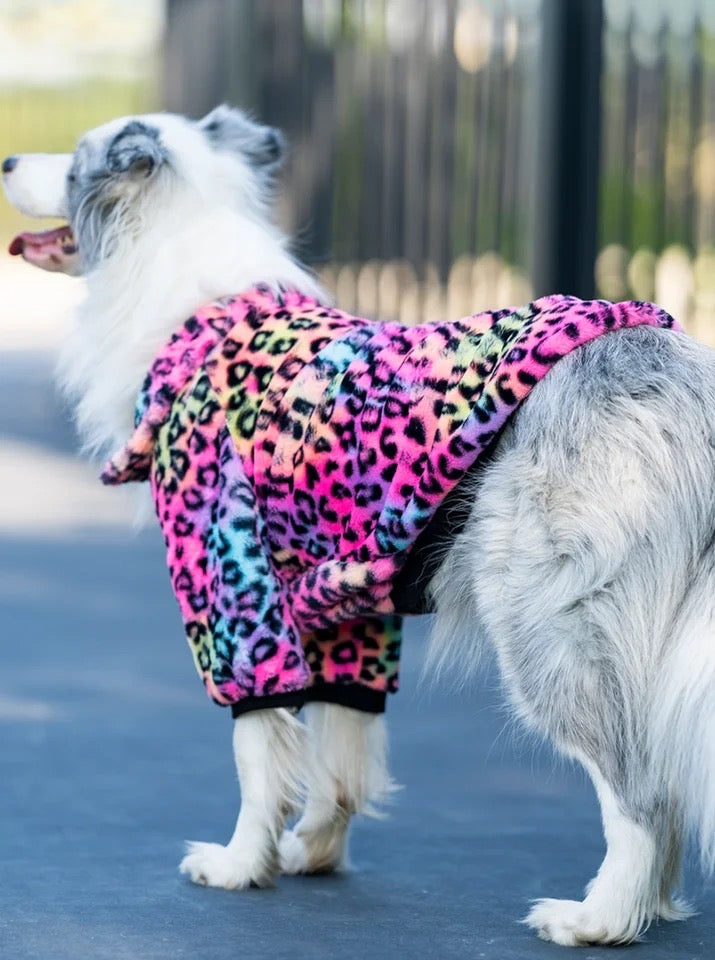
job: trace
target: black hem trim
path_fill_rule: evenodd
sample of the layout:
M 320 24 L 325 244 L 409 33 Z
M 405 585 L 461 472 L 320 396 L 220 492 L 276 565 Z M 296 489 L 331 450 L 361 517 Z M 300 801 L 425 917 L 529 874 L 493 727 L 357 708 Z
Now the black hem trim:
M 232 716 L 236 718 L 246 713 L 258 710 L 283 707 L 288 708 L 294 707 L 300 709 L 306 700 L 305 691 L 297 691 L 265 696 L 255 696 L 247 697 L 231 705 Z
M 324 683 L 304 690 L 264 696 L 251 696 L 231 705 L 232 718 L 236 718 L 246 713 L 258 710 L 284 707 L 301 709 L 306 702 L 325 702 L 345 706 L 362 712 L 379 714 L 385 712 L 387 694 L 359 684 L 332 684 Z
M 352 683 L 348 684 L 330 684 L 326 683 L 308 688 L 305 692 L 305 702 L 326 702 L 340 705 L 368 713 L 381 713 L 385 712 L 387 693 L 374 690 L 364 685 Z

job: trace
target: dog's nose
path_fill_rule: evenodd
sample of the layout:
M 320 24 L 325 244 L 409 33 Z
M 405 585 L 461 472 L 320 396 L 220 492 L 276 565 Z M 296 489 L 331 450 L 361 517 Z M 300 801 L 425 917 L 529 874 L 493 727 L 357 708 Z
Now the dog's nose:
M 9 156 L 4 159 L 2 163 L 2 173 L 8 174 L 14 169 L 17 164 L 18 160 L 17 156 Z

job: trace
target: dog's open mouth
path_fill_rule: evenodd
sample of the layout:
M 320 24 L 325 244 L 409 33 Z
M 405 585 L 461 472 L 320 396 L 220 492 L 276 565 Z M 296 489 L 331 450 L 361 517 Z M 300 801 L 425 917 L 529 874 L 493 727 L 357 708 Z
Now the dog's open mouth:
M 60 227 L 40 232 L 23 232 L 16 236 L 12 241 L 9 247 L 9 253 L 14 256 L 21 256 L 28 262 L 48 270 L 71 272 L 77 257 L 78 250 L 74 235 L 70 226 L 67 224 Z

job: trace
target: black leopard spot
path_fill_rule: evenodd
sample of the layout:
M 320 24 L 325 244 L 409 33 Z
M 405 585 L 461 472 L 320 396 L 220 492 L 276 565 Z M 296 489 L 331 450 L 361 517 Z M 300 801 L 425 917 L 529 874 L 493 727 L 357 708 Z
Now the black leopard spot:
M 186 516 L 182 514 L 178 514 L 175 518 L 173 525 L 173 531 L 176 537 L 185 537 L 190 535 L 195 528 L 194 523 L 188 520 Z
M 268 660 L 277 655 L 279 647 L 276 641 L 270 638 L 266 638 L 255 644 L 252 648 L 250 656 L 250 662 L 255 666 Z
M 330 655 L 332 661 L 337 664 L 342 665 L 356 663 L 359 658 L 357 646 L 352 640 L 347 640 L 336 644 L 332 647 Z
M 182 451 L 172 449 L 170 453 L 170 460 L 171 468 L 180 480 L 183 480 L 189 467 L 190 463 L 188 456 Z
M 218 468 L 216 464 L 207 464 L 207 465 L 200 467 L 197 472 L 197 481 L 200 487 L 212 488 L 217 486 L 219 478 Z

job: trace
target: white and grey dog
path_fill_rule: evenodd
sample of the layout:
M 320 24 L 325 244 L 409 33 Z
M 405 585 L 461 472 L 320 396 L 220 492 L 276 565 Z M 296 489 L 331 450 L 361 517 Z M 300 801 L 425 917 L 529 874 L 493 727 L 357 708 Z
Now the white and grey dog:
M 471 516 L 432 584 L 438 611 L 430 655 L 433 666 L 476 664 L 483 644 L 494 646 L 513 709 L 532 729 L 549 736 L 559 750 L 585 765 L 601 801 L 608 854 L 582 901 L 543 900 L 534 905 L 526 921 L 544 937 L 564 945 L 630 942 L 656 918 L 683 919 L 688 908 L 676 898 L 683 845 L 690 834 L 697 840 L 707 870 L 715 861 L 715 352 L 685 336 L 643 326 L 596 340 L 569 355 L 540 383 L 508 427 L 474 490 Z M 61 381 L 76 405 L 79 428 L 89 449 L 101 452 L 122 444 L 131 429 L 135 398 L 158 346 L 203 303 L 262 283 L 277 284 L 320 296 L 314 280 L 294 259 L 271 217 L 271 181 L 284 147 L 281 135 L 225 107 L 197 122 L 165 114 L 115 120 L 84 135 L 74 154 L 9 156 L 1 167 L 9 201 L 29 216 L 66 216 L 71 227 L 17 238 L 14 249 L 37 266 L 84 275 L 89 291 L 61 360 Z M 340 706 L 309 705 L 304 729 L 287 709 L 257 711 L 235 721 L 234 746 L 243 802 L 229 845 L 193 844 L 181 866 L 195 881 L 226 888 L 265 884 L 277 870 L 302 872 L 333 868 L 344 861 L 349 816 L 388 789 L 383 721 Z M 307 785 L 304 811 L 294 830 L 283 832 L 286 808 L 296 780 Z

